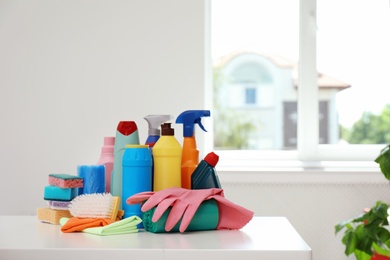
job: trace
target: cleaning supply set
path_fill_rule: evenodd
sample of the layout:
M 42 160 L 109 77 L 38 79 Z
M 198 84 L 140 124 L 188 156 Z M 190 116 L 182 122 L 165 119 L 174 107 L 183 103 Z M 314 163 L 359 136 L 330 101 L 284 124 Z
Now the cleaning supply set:
M 212 151 L 200 161 L 195 136 L 195 124 L 206 132 L 200 118 L 210 116 L 210 110 L 188 110 L 181 113 L 176 120 L 176 124 L 183 124 L 183 147 L 175 137 L 175 130 L 172 126 L 170 115 L 149 115 L 144 117 L 148 124 L 148 135 L 144 146 L 140 144 L 137 124 L 133 121 L 121 121 L 117 124 L 115 137 L 105 137 L 99 160 L 95 165 L 78 165 L 77 176 L 65 174 L 49 175 L 49 186 L 45 187 L 44 198 L 49 204 L 48 208 L 38 209 L 38 219 L 43 222 L 61 225 L 62 233 L 82 232 L 100 235 L 135 233 L 141 228 L 153 233 L 194 231 L 222 229 L 241 229 L 253 216 L 253 212 L 231 202 L 225 198 L 215 168 L 219 157 Z

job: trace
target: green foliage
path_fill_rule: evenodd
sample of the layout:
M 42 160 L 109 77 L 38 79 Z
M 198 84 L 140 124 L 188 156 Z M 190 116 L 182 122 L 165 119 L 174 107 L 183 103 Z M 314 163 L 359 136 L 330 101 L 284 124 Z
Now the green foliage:
M 342 240 L 342 242 L 346 247 L 345 252 L 346 256 L 354 254 L 357 260 L 369 260 L 373 254 L 373 249 L 376 248 L 376 252 L 381 252 L 390 253 L 389 244 L 390 246 L 390 233 L 386 226 L 388 226 L 388 210 L 389 206 L 385 203 L 381 201 L 377 201 L 375 206 L 365 213 L 353 219 L 338 223 L 335 227 L 335 232 L 336 234 L 342 230 L 345 230 Z
M 390 145 L 389 145 L 382 149 L 380 154 L 375 160 L 380 166 L 380 168 L 387 180 L 390 180 Z
M 214 124 L 214 147 L 217 147 L 221 149 L 247 149 L 249 145 L 248 142 L 250 134 L 257 129 L 244 112 L 237 111 L 231 108 L 222 101 L 221 94 L 223 92 L 222 87 L 228 79 L 224 78 L 218 69 L 214 69 L 214 112 L 213 116 Z
M 345 246 L 345 254 L 348 255 L 354 254 L 357 260 L 370 260 L 374 251 L 378 254 L 390 257 L 390 235 L 388 217 L 389 205 L 381 201 L 377 201 L 374 207 L 373 207 L 367 212 L 353 219 L 338 223 L 335 227 L 335 232 L 336 234 L 342 230 L 345 230 L 343 235 L 342 242 Z M 383 149 L 382 149 L 379 155 L 374 161 L 379 164 L 381 171 L 387 180 L 390 180 L 390 145 L 388 145 Z
M 214 140 L 214 146 L 216 147 L 228 149 L 245 149 L 249 146 L 248 142 L 250 134 L 255 128 L 248 118 L 247 120 L 244 114 L 235 111 L 231 109 L 224 109 L 224 113 L 220 113 L 219 115 L 215 115 L 215 120 L 218 121 L 218 124 L 214 124 L 214 129 L 215 133 Z
M 387 104 L 383 109 L 380 115 L 377 115 L 370 112 L 364 112 L 361 118 L 356 122 L 354 124 L 350 130 L 343 128 L 341 130 L 343 140 L 344 139 L 351 144 L 379 144 L 390 143 L 390 104 Z

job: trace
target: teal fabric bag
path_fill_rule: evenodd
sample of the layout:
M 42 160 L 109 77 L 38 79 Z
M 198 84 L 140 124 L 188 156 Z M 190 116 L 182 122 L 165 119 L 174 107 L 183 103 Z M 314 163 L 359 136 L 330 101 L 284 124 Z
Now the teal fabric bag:
M 209 199 L 202 202 L 192 219 L 186 231 L 191 231 L 212 230 L 216 229 L 219 219 L 219 214 L 217 202 L 213 199 Z M 154 233 L 168 233 L 165 230 L 165 224 L 171 209 L 171 207 L 168 208 L 157 222 L 152 222 L 152 218 L 157 207 L 153 207 L 153 208 L 145 212 L 143 212 L 142 217 L 144 227 L 146 231 Z M 179 232 L 181 219 L 175 226 L 169 233 L 174 232 Z

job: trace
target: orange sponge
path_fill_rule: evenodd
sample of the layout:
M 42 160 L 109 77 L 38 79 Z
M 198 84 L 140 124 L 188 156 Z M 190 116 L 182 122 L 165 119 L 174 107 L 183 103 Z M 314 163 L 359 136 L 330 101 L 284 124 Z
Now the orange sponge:
M 66 217 L 68 218 L 72 217 L 72 216 L 69 211 L 70 210 L 59 210 L 48 208 L 37 208 L 37 214 L 38 220 L 42 221 L 40 222 L 48 223 L 56 225 L 59 225 L 59 222 L 62 217 Z

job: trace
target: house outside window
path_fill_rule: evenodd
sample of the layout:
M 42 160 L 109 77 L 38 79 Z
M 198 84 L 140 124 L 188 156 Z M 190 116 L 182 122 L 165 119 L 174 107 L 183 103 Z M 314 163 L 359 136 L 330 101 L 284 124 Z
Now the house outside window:
M 231 138 L 232 142 L 224 144 L 230 148 L 250 149 L 289 150 L 297 148 L 297 78 L 295 78 L 297 67 L 296 63 L 280 57 L 251 52 L 238 52 L 223 58 L 223 63 L 215 63 L 215 69 L 221 72 L 217 87 L 217 93 L 223 92 L 229 96 L 229 102 L 224 102 L 225 98 L 216 96 L 216 103 L 224 105 L 220 113 L 231 113 L 232 108 L 241 115 L 241 122 L 253 126 L 239 130 L 246 133 L 249 139 L 245 146 L 232 143 L 236 140 Z M 318 81 L 319 92 L 322 98 L 319 103 L 320 144 L 338 143 L 339 131 L 335 104 L 336 94 L 350 87 L 350 85 L 323 74 L 318 74 Z M 225 135 L 234 131 L 221 125 L 226 131 Z M 220 136 L 223 131 L 216 124 L 217 132 Z
M 384 144 L 390 142 L 390 127 L 383 124 L 389 120 L 386 111 L 390 109 L 389 101 L 381 93 L 381 89 L 386 89 L 390 82 L 383 69 L 390 67 L 390 38 L 388 32 L 390 21 L 388 13 L 388 2 L 383 0 L 374 2 L 366 0 L 357 2 L 346 0 L 339 1 L 311 0 L 241 1 L 230 1 L 212 0 L 212 47 L 214 75 L 214 148 L 221 151 L 271 151 L 292 151 L 287 153 L 261 153 L 262 158 L 312 160 L 355 160 L 372 161 Z M 364 134 L 374 139 L 351 138 L 358 130 L 372 128 Z M 246 90 L 245 83 L 250 82 L 256 89 L 256 101 L 248 99 L 252 90 Z M 361 20 L 369 14 L 374 14 L 368 25 Z M 253 153 L 245 153 L 241 158 L 251 154 L 251 158 L 261 158 Z M 222 32 L 228 32 L 231 37 L 222 38 Z M 238 158 L 240 153 L 234 152 L 231 158 Z M 224 142 L 220 140 L 224 134 L 229 135 Z M 375 136 L 379 129 L 386 129 Z M 228 19 L 218 19 L 224 16 Z M 373 56 L 370 52 L 378 53 Z

